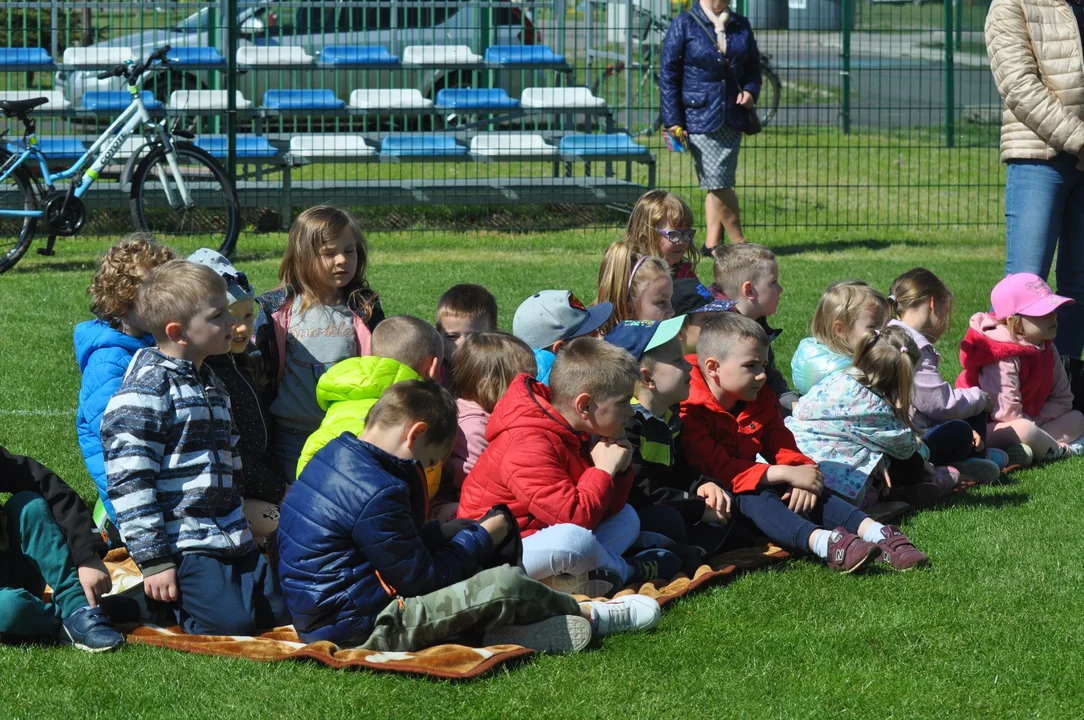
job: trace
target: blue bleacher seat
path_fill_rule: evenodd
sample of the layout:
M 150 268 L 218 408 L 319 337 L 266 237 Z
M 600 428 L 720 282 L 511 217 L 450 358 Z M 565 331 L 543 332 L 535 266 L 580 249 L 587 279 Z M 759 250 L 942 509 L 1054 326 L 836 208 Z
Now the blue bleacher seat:
M 504 89 L 445 89 L 438 92 L 435 106 L 439 109 L 464 111 L 472 109 L 485 108 L 514 108 L 519 106 L 519 101 L 510 97 Z
M 215 47 L 172 47 L 167 57 L 168 62 L 177 65 L 225 65 L 225 59 Z
M 278 150 L 268 142 L 266 138 L 252 135 L 237 135 L 237 158 L 242 159 L 262 159 L 273 158 L 278 155 Z M 228 153 L 228 138 L 224 135 L 198 136 L 195 144 L 217 158 L 226 158 Z
M 339 45 L 324 47 L 321 51 L 318 60 L 319 64 L 340 66 L 393 65 L 398 64 L 400 60 L 397 56 L 393 55 L 384 46 L 346 46 Z
M 8 67 L 18 69 L 50 68 L 53 64 L 52 59 L 44 48 L 0 48 L 0 67 Z
M 345 108 L 345 102 L 337 98 L 332 90 L 324 89 L 307 89 L 303 90 L 269 90 L 265 92 L 262 105 L 265 109 L 282 110 L 340 110 Z
M 86 152 L 86 148 L 82 140 L 66 137 L 40 137 L 37 145 L 49 160 L 77 160 Z M 16 154 L 21 153 L 21 148 L 12 143 L 8 143 L 5 148 L 9 153 Z
M 489 47 L 485 53 L 485 62 L 494 65 L 538 65 L 542 66 L 561 65 L 565 64 L 564 56 L 556 54 L 549 47 L 542 45 L 495 45 Z
M 581 135 L 568 135 L 561 138 L 558 151 L 563 154 L 575 155 L 624 156 L 645 155 L 650 153 L 645 146 L 636 144 L 628 134 L 620 133 L 618 134 Z
M 457 156 L 466 155 L 468 151 L 466 146 L 458 144 L 453 137 L 440 135 L 425 135 L 421 136 L 387 136 L 380 143 L 380 154 L 395 157 L 410 157 Z
M 83 94 L 81 101 L 81 109 L 100 112 L 113 111 L 122 111 L 130 105 L 131 97 L 128 91 L 88 91 Z M 141 93 L 143 101 L 148 110 L 158 110 L 165 106 L 157 99 L 152 91 L 145 90 Z

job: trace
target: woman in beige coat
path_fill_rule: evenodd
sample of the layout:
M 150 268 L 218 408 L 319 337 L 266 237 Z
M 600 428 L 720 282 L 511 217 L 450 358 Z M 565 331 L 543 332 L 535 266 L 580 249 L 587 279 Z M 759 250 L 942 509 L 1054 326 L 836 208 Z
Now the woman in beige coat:
M 1055 342 L 1060 353 L 1080 357 L 1084 348 L 1084 0 L 993 0 L 986 20 L 985 33 L 991 68 L 1005 107 L 1000 145 L 1002 161 L 1008 164 L 1006 196 L 1007 248 L 1006 273 L 1033 273 L 1044 278 L 1049 274 L 1054 253 L 1058 248 L 1057 292 L 1077 301 L 1059 308 L 1060 328 Z

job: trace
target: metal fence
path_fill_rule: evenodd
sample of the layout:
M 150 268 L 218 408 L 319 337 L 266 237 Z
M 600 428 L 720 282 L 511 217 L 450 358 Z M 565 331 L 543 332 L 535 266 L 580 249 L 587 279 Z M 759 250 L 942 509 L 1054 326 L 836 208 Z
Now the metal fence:
M 303 207 L 328 201 L 356 209 L 369 228 L 525 228 L 613 226 L 647 187 L 663 187 L 684 196 L 699 213 L 704 201 L 689 155 L 668 152 L 661 134 L 657 77 L 665 28 L 686 6 L 678 0 L 377 0 L 51 1 L 9 1 L 0 5 L 0 48 L 43 48 L 47 59 L 0 61 L 0 92 L 50 96 L 50 103 L 37 111 L 44 146 L 61 165 L 85 142 L 94 139 L 129 101 L 121 80 L 97 80 L 100 69 L 168 42 L 175 50 L 171 67 L 146 78 L 146 96 L 158 115 L 195 135 L 236 177 L 249 230 L 277 230 Z M 1000 101 L 990 75 L 982 34 L 987 2 L 887 2 L 871 0 L 737 0 L 734 8 L 750 17 L 766 64 L 761 110 L 775 109 L 764 133 L 743 140 L 737 183 L 745 227 L 839 228 L 995 225 L 1002 222 L 1003 172 L 997 158 Z M 127 222 L 122 166 L 138 147 L 120 151 L 91 202 L 90 230 L 111 231 Z

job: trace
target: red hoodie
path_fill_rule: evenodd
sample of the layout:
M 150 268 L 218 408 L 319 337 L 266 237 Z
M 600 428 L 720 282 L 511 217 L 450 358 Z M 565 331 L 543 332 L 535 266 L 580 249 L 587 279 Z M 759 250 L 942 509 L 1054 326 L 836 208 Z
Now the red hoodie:
M 957 388 L 979 387 L 979 374 L 983 367 L 997 363 L 1008 358 L 1020 356 L 1019 385 L 1024 414 L 1032 417 L 1039 415 L 1052 392 L 1054 384 L 1054 364 L 1058 361 L 1053 342 L 1046 341 L 1042 348 L 1026 343 L 1007 341 L 1011 338 L 1003 324 L 991 315 L 979 312 L 972 319 L 970 326 L 961 343 L 960 360 L 963 369 L 956 381 Z
M 758 453 L 774 465 L 799 466 L 817 464 L 798 450 L 792 433 L 785 427 L 774 392 L 765 383 L 754 401 L 746 404 L 736 417 L 719 404 L 701 375 L 695 354 L 687 358 L 693 365 L 689 399 L 679 405 L 682 421 L 681 448 L 687 462 L 703 475 L 719 480 L 723 487 L 737 493 L 755 491 L 771 465 L 754 461 Z
M 593 466 L 587 437 L 573 430 L 550 402 L 549 388 L 522 373 L 513 381 L 490 417 L 486 432 L 488 445 L 463 483 L 458 510 L 458 518 L 480 519 L 495 505 L 505 503 L 517 519 L 522 536 L 528 536 L 548 526 L 571 523 L 593 530 L 605 519 L 624 508 L 633 480 L 631 469 L 615 477 Z

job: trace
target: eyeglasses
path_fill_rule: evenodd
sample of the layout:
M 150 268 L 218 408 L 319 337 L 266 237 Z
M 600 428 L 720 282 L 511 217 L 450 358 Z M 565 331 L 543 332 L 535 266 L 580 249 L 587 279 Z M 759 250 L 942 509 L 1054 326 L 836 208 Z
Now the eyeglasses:
M 666 238 L 670 242 L 674 244 L 686 243 L 690 243 L 694 240 L 696 232 L 696 228 L 681 228 L 683 229 L 663 230 L 658 230 L 659 234 Z

